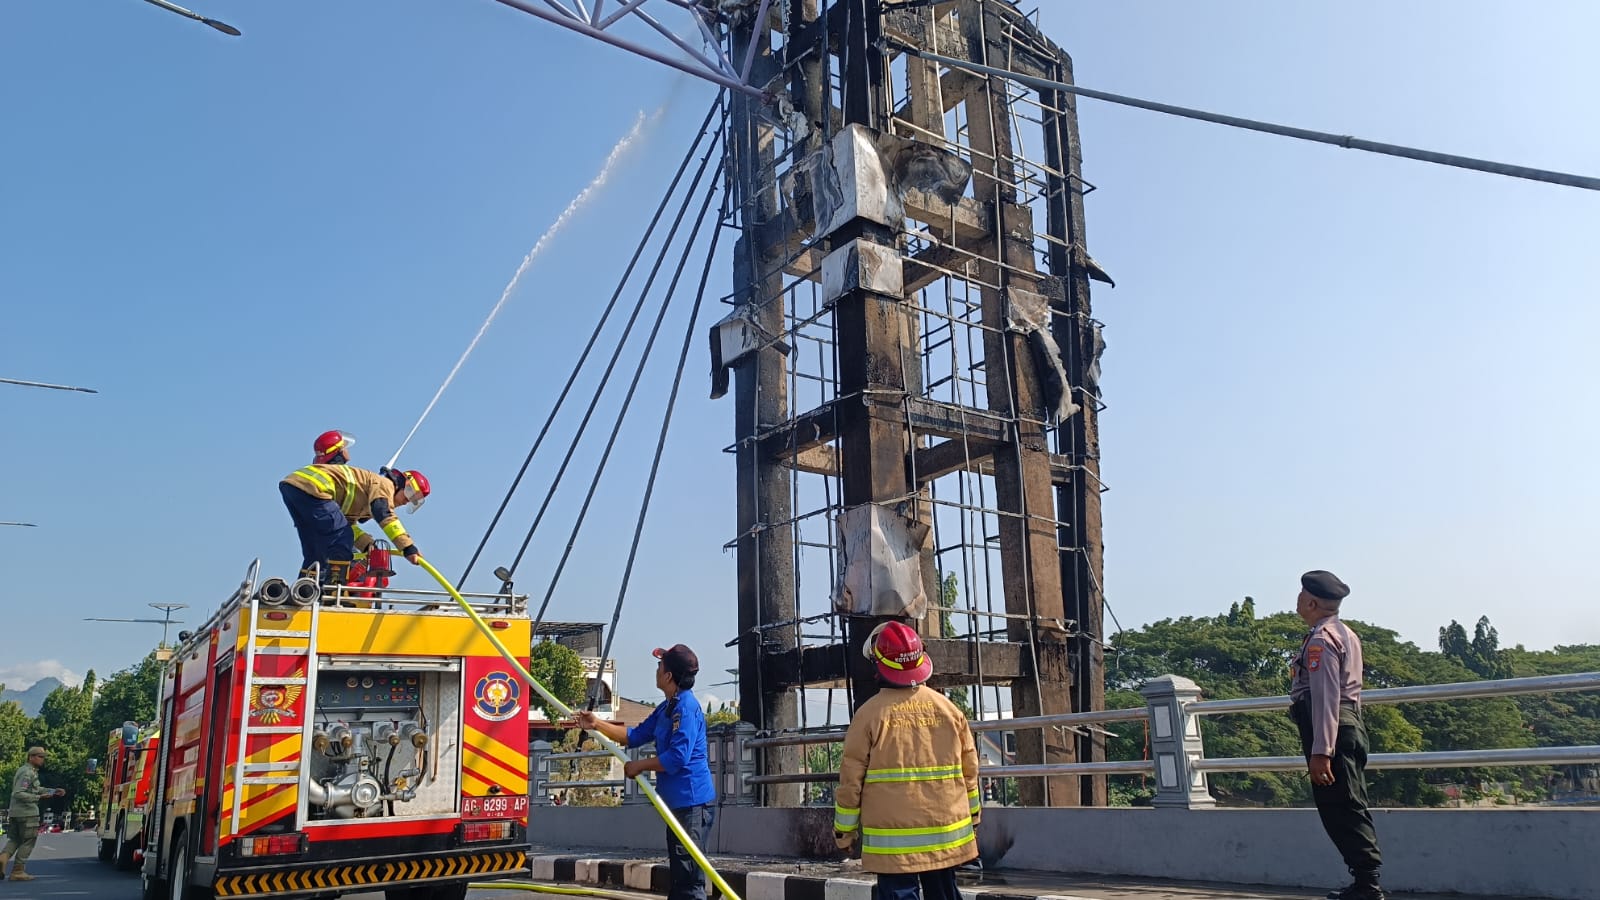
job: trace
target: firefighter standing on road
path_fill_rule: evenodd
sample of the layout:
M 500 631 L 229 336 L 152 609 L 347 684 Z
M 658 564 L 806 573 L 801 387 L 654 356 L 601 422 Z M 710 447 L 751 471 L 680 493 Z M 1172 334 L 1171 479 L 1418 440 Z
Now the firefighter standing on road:
M 280 493 L 301 539 L 303 574 L 307 574 L 314 564 L 320 564 L 324 583 L 343 584 L 347 578 L 357 545 L 352 523 L 374 519 L 407 560 L 416 565 L 421 556 L 395 512 L 396 505 L 409 505 L 414 512 L 432 492 L 428 481 L 420 472 L 385 469 L 375 472 L 346 465 L 314 464 L 297 470 L 280 481 Z
M 835 839 L 839 847 L 848 849 L 860 833 L 863 870 L 879 874 L 874 900 L 959 900 L 955 868 L 978 857 L 975 829 L 981 814 L 976 747 L 966 718 L 944 694 L 923 686 L 933 667 L 915 630 L 893 620 L 877 628 L 862 649 L 875 664 L 881 688 L 853 715 L 845 740 L 835 801 Z
M 1330 572 L 1318 570 L 1303 574 L 1296 612 L 1310 628 L 1294 664 L 1290 716 L 1297 725 L 1319 816 L 1325 830 L 1341 854 L 1355 881 L 1347 888 L 1327 894 L 1328 900 L 1385 900 L 1378 879 L 1381 857 L 1370 812 L 1364 775 L 1369 745 L 1359 702 L 1364 669 L 1360 638 L 1338 618 L 1341 602 L 1349 593 L 1349 588 Z
M 8 839 L 0 853 L 0 879 L 4 879 L 6 865 L 15 857 L 15 866 L 10 877 L 12 881 L 29 881 L 35 878 L 24 870 L 35 844 L 41 821 L 39 802 L 44 798 L 64 796 L 65 790 L 48 788 L 39 783 L 38 767 L 44 764 L 47 752 L 41 747 L 33 747 L 28 749 L 26 761 L 16 771 L 10 797 Z

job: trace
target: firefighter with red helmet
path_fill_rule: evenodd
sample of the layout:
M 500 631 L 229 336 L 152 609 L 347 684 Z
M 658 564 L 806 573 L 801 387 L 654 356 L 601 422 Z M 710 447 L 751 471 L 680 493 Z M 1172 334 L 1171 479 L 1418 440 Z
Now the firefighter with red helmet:
M 323 583 L 346 584 L 356 547 L 354 523 L 373 519 L 411 564 L 419 564 L 420 555 L 415 544 L 396 515 L 396 506 L 405 505 L 415 512 L 431 493 L 431 486 L 423 473 L 384 468 L 376 472 L 347 465 L 313 464 L 300 468 L 280 481 L 280 493 L 294 523 L 301 542 L 303 574 L 320 564 Z
M 355 445 L 355 438 L 347 432 L 332 429 L 319 435 L 314 442 L 314 464 L 332 464 L 341 465 L 349 463 L 349 450 Z
M 863 654 L 874 663 L 880 688 L 852 717 L 845 739 L 835 795 L 835 839 L 842 849 L 860 840 L 863 870 L 878 874 L 876 900 L 959 900 L 955 868 L 978 857 L 976 829 L 981 813 L 976 746 L 965 715 L 943 694 L 924 685 L 933 668 L 919 635 L 909 625 L 892 620 L 877 627 L 863 646 Z

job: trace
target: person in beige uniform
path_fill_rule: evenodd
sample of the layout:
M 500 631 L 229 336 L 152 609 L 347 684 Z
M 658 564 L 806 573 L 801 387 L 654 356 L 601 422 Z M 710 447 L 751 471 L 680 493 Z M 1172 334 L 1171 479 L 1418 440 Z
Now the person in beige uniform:
M 1324 828 L 1342 856 L 1354 879 L 1349 887 L 1328 893 L 1327 900 L 1385 900 L 1378 878 L 1381 859 L 1369 806 L 1364 772 L 1370 748 L 1359 703 L 1364 672 L 1360 638 L 1339 619 L 1340 605 L 1351 589 L 1329 571 L 1316 570 L 1303 574 L 1295 611 L 1310 628 L 1293 665 L 1290 716 L 1297 726 L 1311 781 L 1314 801 Z
M 44 798 L 64 796 L 65 790 L 48 788 L 40 784 L 38 768 L 44 764 L 47 752 L 41 747 L 33 747 L 28 750 L 26 759 L 15 774 L 10 798 L 8 839 L 0 853 L 0 879 L 4 879 L 6 865 L 14 858 L 15 864 L 10 876 L 12 881 L 30 881 L 35 877 L 25 872 L 25 865 L 35 845 L 41 821 L 39 802 Z
M 325 584 L 345 584 L 362 531 L 352 525 L 373 518 L 409 562 L 418 565 L 419 551 L 395 513 L 396 507 L 405 505 L 416 511 L 432 492 L 427 478 L 415 470 L 403 471 L 384 468 L 374 472 L 347 465 L 313 464 L 299 469 L 280 480 L 280 493 L 301 541 L 303 574 L 318 565 Z
M 840 849 L 848 849 L 860 835 L 863 870 L 878 874 L 874 900 L 959 900 L 955 868 L 978 857 L 976 829 L 981 813 L 975 743 L 967 719 L 945 695 L 924 685 L 933 668 L 916 631 L 898 620 L 880 625 L 863 647 L 864 654 L 875 663 L 881 688 L 853 716 L 846 735 L 835 797 L 835 840 Z

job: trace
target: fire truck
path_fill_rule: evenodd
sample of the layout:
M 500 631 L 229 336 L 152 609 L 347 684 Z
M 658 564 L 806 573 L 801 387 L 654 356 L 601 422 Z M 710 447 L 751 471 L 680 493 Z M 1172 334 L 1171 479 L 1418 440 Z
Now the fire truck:
M 144 820 L 155 770 L 154 759 L 159 747 L 159 734 L 152 728 L 142 728 L 134 723 L 109 731 L 104 775 L 105 780 L 98 812 L 98 858 L 104 862 L 115 862 L 117 869 L 131 870 L 135 867 L 138 854 L 142 851 Z
M 164 672 L 159 704 L 160 740 L 141 872 L 145 900 L 328 896 L 382 890 L 389 900 L 462 900 L 469 881 L 509 876 L 527 870 L 528 758 L 527 751 L 528 687 L 463 611 L 444 592 L 320 588 L 314 578 L 260 580 L 258 560 L 234 594 L 197 630 L 183 635 Z M 495 636 L 526 665 L 531 636 L 525 597 L 508 594 L 464 595 Z

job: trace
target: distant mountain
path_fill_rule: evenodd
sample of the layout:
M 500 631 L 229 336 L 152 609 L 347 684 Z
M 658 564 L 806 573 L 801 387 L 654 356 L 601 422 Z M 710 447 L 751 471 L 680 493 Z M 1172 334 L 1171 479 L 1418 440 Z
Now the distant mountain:
M 18 691 L 8 688 L 0 693 L 0 702 L 15 701 L 21 706 L 25 714 L 31 717 L 38 715 L 44 701 L 49 694 L 57 688 L 63 686 L 63 682 L 53 677 L 44 677 L 25 690 Z

